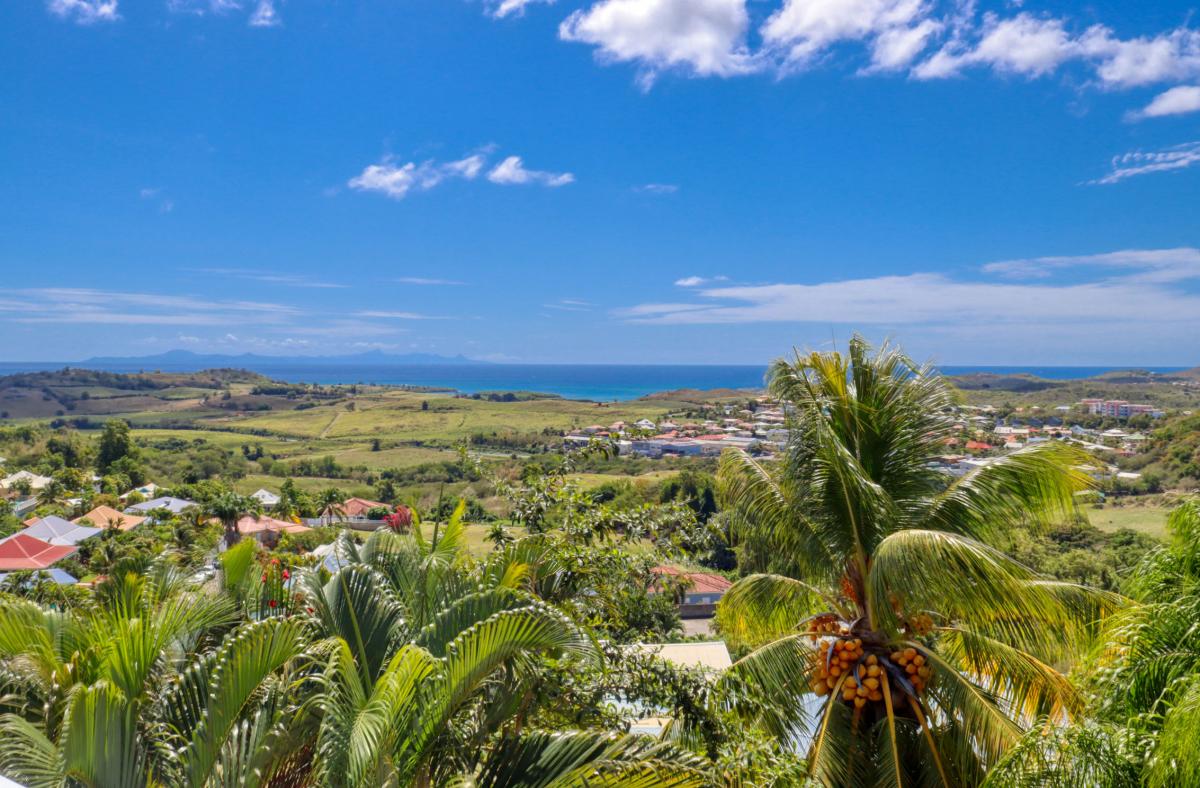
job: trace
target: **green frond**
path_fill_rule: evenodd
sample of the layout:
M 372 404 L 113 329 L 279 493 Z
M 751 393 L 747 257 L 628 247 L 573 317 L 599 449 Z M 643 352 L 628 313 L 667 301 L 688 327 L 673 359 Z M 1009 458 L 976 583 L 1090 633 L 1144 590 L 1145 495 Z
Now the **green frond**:
M 1043 722 L 1033 727 L 1007 755 L 990 769 L 980 788 L 1027 788 L 1032 785 L 1041 788 L 1144 788 L 1140 752 L 1144 745 L 1135 741 L 1128 730 L 1107 724 L 1091 722 L 1078 725 L 1062 726 Z
M 550 733 L 535 732 L 516 739 L 502 739 L 490 754 L 474 783 L 479 788 L 654 788 L 680 788 L 705 786 L 710 784 L 699 759 L 695 756 L 643 737 L 596 732 Z
M 16 714 L 0 715 L 0 773 L 21 783 L 26 788 L 60 788 L 64 783 L 63 765 L 58 750 L 41 729 Z
M 1072 517 L 1075 511 L 1076 493 L 1095 487 L 1095 482 L 1084 469 L 1093 459 L 1080 448 L 1061 442 L 1049 442 L 1030 446 L 1005 455 L 958 478 L 931 500 L 920 517 L 920 527 L 983 538 L 991 537 L 1015 525 L 1048 525 Z
M 1174 701 L 1164 716 L 1155 748 L 1147 764 L 1148 785 L 1152 788 L 1194 788 L 1200 784 L 1200 678 L 1194 675 L 1185 680 L 1185 684 L 1176 692 Z
M 170 714 L 169 719 L 176 735 L 187 744 L 177 753 L 189 785 L 203 785 L 210 781 L 218 767 L 228 776 L 231 765 L 222 761 L 222 752 L 235 740 L 246 742 L 262 741 L 247 733 L 253 730 L 263 737 L 276 721 L 261 717 L 252 726 L 246 714 L 247 707 L 258 695 L 264 683 L 278 671 L 305 652 L 312 640 L 312 631 L 303 620 L 292 618 L 270 618 L 238 628 L 212 658 L 195 664 L 180 676 L 166 704 Z M 254 752 L 238 753 L 235 745 L 233 753 L 239 762 L 253 762 Z
M 369 687 L 389 657 L 404 625 L 404 609 L 381 574 L 367 565 L 351 564 L 340 569 L 322 585 L 315 574 L 306 574 L 302 579 L 313 614 L 326 634 L 340 636 L 350 645 L 365 685 Z
M 720 632 L 733 648 L 756 647 L 781 637 L 804 630 L 803 622 L 816 613 L 830 610 L 830 605 L 816 589 L 801 581 L 777 575 L 755 574 L 738 580 L 724 595 L 717 606 L 716 619 Z
M 717 691 L 724 704 L 763 727 L 778 738 L 793 742 L 800 742 L 811 729 L 813 722 L 811 709 L 823 702 L 812 693 L 811 681 L 816 665 L 813 649 L 805 635 L 792 635 L 767 644 L 735 662 L 719 679 Z
M 144 788 L 147 782 L 147 754 L 137 732 L 138 708 L 118 689 L 104 681 L 90 686 L 77 686 L 70 694 L 59 745 L 63 771 L 67 776 L 85 784 L 118 788 Z

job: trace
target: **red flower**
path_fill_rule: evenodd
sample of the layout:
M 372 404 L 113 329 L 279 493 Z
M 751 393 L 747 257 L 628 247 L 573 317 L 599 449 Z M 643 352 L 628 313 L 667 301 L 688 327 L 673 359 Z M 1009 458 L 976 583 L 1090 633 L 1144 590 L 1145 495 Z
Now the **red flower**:
M 307 612 L 310 614 L 316 613 L 315 612 L 314 608 L 310 606 L 306 608 Z
M 286 580 L 290 578 L 290 574 L 288 570 L 284 569 L 282 573 L 282 577 L 285 581 Z
M 266 583 L 268 578 L 266 573 L 263 573 L 261 577 L 261 582 L 265 584 Z
M 269 599 L 269 607 L 274 609 L 277 605 L 277 601 L 275 599 L 271 599 L 270 601 Z

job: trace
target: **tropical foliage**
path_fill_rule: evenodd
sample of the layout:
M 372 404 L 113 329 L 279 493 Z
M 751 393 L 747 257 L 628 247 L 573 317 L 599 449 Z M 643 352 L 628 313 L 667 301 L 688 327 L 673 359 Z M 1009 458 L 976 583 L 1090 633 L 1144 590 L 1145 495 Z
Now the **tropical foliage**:
M 808 752 L 813 777 L 829 785 L 972 785 L 1019 742 L 1022 732 L 1041 717 L 1065 722 L 1081 713 L 1082 699 L 1059 669 L 1075 655 L 1116 599 L 1072 584 L 1048 581 L 988 544 L 1009 526 L 1044 524 L 1071 514 L 1075 494 L 1088 486 L 1087 457 L 1063 444 L 1047 443 L 1017 451 L 951 482 L 930 464 L 952 433 L 952 391 L 938 375 L 887 346 L 874 353 L 857 337 L 845 353 L 813 353 L 773 365 L 769 389 L 790 410 L 792 442 L 784 460 L 768 464 L 738 452 L 726 455 L 719 474 L 740 541 L 743 566 L 763 570 L 738 581 L 719 608 L 721 628 L 735 643 L 754 649 L 725 677 L 737 708 Z

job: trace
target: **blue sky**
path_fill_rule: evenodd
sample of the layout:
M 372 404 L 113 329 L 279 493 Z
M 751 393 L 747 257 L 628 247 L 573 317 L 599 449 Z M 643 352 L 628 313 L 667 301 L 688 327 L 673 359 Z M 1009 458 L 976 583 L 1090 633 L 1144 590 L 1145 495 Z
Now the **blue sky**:
M 9 0 L 0 11 L 0 360 L 66 360 L 173 349 L 289 355 L 343 353 L 379 348 L 530 362 L 762 362 L 795 347 L 822 347 L 853 332 L 896 339 L 917 356 L 958 364 L 1198 364 L 1200 327 L 1200 14 L 1191 2 L 953 2 L 894 0 Z

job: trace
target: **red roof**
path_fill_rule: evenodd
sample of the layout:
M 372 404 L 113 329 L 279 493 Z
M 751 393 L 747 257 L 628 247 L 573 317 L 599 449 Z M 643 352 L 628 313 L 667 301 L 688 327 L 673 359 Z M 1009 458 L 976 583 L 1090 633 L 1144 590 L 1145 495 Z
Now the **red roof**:
M 354 497 L 346 500 L 343 504 L 343 509 L 346 516 L 351 517 L 355 517 L 364 516 L 369 510 L 382 507 L 390 510 L 391 508 L 387 504 L 360 498 Z
M 966 448 L 970 450 L 989 450 L 993 448 L 990 444 L 972 440 L 966 443 Z
M 71 545 L 54 545 L 23 533 L 19 533 L 0 542 L 0 571 L 29 570 L 48 568 L 56 562 L 75 553 L 77 548 Z
M 681 577 L 689 581 L 689 590 L 701 593 L 724 593 L 732 586 L 732 582 L 720 575 L 702 572 L 688 572 L 677 567 L 659 566 L 651 570 L 654 574 Z
M 266 516 L 256 518 L 250 515 L 245 515 L 237 523 L 239 533 L 248 535 L 266 531 L 279 532 L 300 533 L 312 530 L 304 525 L 292 522 L 280 520 Z

